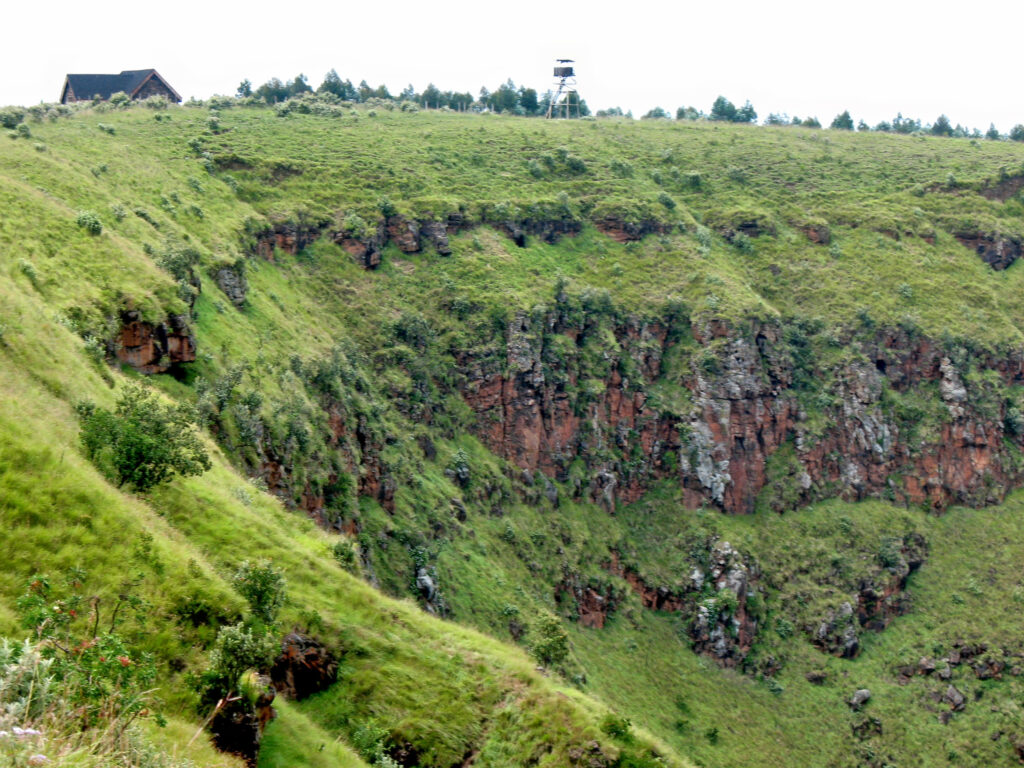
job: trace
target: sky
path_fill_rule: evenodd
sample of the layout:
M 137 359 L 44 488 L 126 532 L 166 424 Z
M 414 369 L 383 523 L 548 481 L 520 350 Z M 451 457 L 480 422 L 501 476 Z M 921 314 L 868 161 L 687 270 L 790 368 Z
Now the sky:
M 302 72 L 315 88 L 332 67 L 345 79 L 386 85 L 394 94 L 410 83 L 420 92 L 431 81 L 443 90 L 478 92 L 482 85 L 492 90 L 507 79 L 542 91 L 551 86 L 554 58 L 576 59 L 579 92 L 593 110 L 618 106 L 639 116 L 658 105 L 673 113 L 678 106 L 692 105 L 706 112 L 720 93 L 739 105 L 750 99 L 762 120 L 771 112 L 817 117 L 826 125 L 843 109 L 872 125 L 901 113 L 929 123 L 943 113 L 953 122 L 986 130 L 991 122 L 1004 132 L 1024 120 L 1024 103 L 1019 86 L 1020 52 L 1015 42 L 1024 21 L 1024 4 L 1018 0 L 980 4 L 911 0 L 862 0 L 839 3 L 822 0 L 741 0 L 599 2 L 519 0 L 505 3 L 467 0 L 330 2 L 249 0 L 245 3 L 187 0 L 173 2 L 20 0 L 5 7 L 0 62 L 0 104 L 31 104 L 58 99 L 65 73 L 114 73 L 126 69 L 156 68 L 184 98 L 231 94 L 246 77 L 256 86 L 272 77 L 289 80 Z

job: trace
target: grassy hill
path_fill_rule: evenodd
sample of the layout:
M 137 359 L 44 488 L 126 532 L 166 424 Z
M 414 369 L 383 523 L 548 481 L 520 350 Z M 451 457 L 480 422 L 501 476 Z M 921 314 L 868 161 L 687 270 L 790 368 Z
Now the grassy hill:
M 164 751 L 207 765 L 228 763 L 192 734 L 206 716 L 190 681 L 205 669 L 218 631 L 248 612 L 230 577 L 242 562 L 268 559 L 285 575 L 288 597 L 275 630 L 317 636 L 340 658 L 338 683 L 307 700 L 285 703 L 264 736 L 260 765 L 585 765 L 987 765 L 1012 762 L 1024 733 L 1019 725 L 1021 625 L 1019 458 L 1020 267 L 1011 256 L 1024 240 L 1024 147 L 1013 143 L 662 121 L 605 120 L 562 122 L 298 102 L 281 109 L 233 106 L 81 111 L 28 122 L 0 145 L 0 516 L 9 553 L 0 574 L 0 635 L 23 637 L 16 602 L 33 574 L 85 569 L 85 589 L 108 607 L 128 584 L 147 606 L 121 628 L 136 650 L 155 654 L 159 705 L 171 725 L 143 730 Z M 82 455 L 76 406 L 85 400 L 110 409 L 128 382 L 143 380 L 168 400 L 194 405 L 214 468 L 140 494 L 117 488 Z M 677 477 L 703 399 L 735 382 L 747 338 L 762 354 L 730 407 L 780 391 L 794 414 L 778 447 L 760 436 L 754 514 L 728 515 L 694 476 Z M 964 421 L 988 431 L 954 458 L 978 469 L 962 487 L 944 477 L 942 505 L 921 504 L 899 467 L 857 494 L 827 467 L 801 486 L 808 446 L 850 419 L 852 372 L 867 370 L 881 391 L 856 407 L 876 410 L 908 466 L 922 466 Z M 492 381 L 506 393 L 532 376 L 556 390 L 564 414 L 580 424 L 549 456 L 510 415 L 530 398 L 485 397 Z M 737 605 L 693 582 L 694 567 L 709 575 L 727 540 L 746 581 Z M 155 339 L 188 337 L 194 355 L 166 350 L 145 376 L 129 363 L 130 323 Z M 529 655 L 551 615 L 568 631 L 570 653 L 539 672 Z M 843 602 L 867 614 L 852 659 L 836 655 Z M 694 626 L 702 606 L 730 634 L 728 664 Z M 846 704 L 859 687 L 873 694 L 861 711 Z M 950 685 L 966 698 L 957 712 L 944 698 Z M 437 585 L 429 600 L 419 575 Z

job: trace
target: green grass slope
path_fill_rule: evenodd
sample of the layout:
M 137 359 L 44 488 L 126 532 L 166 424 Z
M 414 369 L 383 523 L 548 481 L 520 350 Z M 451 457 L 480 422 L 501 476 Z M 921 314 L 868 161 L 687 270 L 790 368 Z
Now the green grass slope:
M 14 603 L 28 575 L 82 565 L 96 594 L 110 595 L 137 572 L 150 620 L 131 631 L 160 661 L 160 691 L 173 727 L 152 737 L 178 746 L 195 712 L 187 676 L 201 670 L 218 625 L 234 621 L 246 607 L 227 579 L 241 560 L 268 558 L 286 573 L 289 599 L 282 622 L 324 638 L 342 654 L 340 682 L 307 701 L 285 704 L 267 731 L 260 765 L 357 765 L 374 760 L 375 743 L 406 750 L 407 765 L 571 765 L 597 741 L 605 764 L 649 765 L 651 747 L 667 765 L 992 765 L 1013 760 L 1022 689 L 1017 677 L 983 680 L 958 667 L 952 680 L 971 700 L 947 726 L 939 723 L 938 680 L 918 676 L 901 686 L 897 667 L 948 654 L 956 640 L 1019 651 L 1021 498 L 988 510 L 953 509 L 939 517 L 878 502 L 816 504 L 812 509 L 739 518 L 685 509 L 675 490 L 661 487 L 614 516 L 559 489 L 560 505 L 520 497 L 513 470 L 467 434 L 473 415 L 460 397 L 455 358 L 466 351 L 506 366 L 503 334 L 514 311 L 542 313 L 559 290 L 630 317 L 655 318 L 682 304 L 693 317 L 731 321 L 803 317 L 837 330 L 871 321 L 994 350 L 1020 347 L 1024 320 L 1020 263 L 996 272 L 953 237 L 967 233 L 1022 238 L 1024 203 L 980 194 L 1024 172 L 1024 148 L 1009 143 L 696 124 L 621 121 L 545 122 L 493 116 L 341 110 L 334 116 L 258 108 L 136 108 L 120 111 L 85 110 L 52 122 L 30 122 L 31 136 L 0 142 L 0 512 L 8 554 L 0 575 L 0 635 L 20 633 Z M 110 408 L 124 383 L 139 376 L 103 360 L 126 308 L 155 323 L 170 315 L 190 315 L 197 361 L 147 380 L 170 398 L 195 403 L 206 414 L 213 470 L 137 497 L 114 489 L 81 455 L 74 404 L 86 399 Z M 755 653 L 781 662 L 773 679 L 724 670 L 690 650 L 680 616 L 646 610 L 625 582 L 602 568 L 615 551 L 654 585 L 684 582 L 695 540 L 724 537 L 756 559 L 766 576 L 766 620 Z M 913 606 L 849 660 L 823 655 L 802 630 L 878 559 L 885 537 L 924 534 L 930 557 L 909 582 Z M 366 271 L 324 237 L 296 253 L 255 258 L 252 235 L 276 224 L 337 230 L 356 215 L 371 225 L 392 208 L 403 216 L 436 219 L 458 213 L 470 226 L 451 238 L 451 256 L 385 249 L 379 270 Z M 338 519 L 358 522 L 364 576 L 398 601 L 341 569 L 331 551 L 338 539 L 247 480 L 263 459 L 247 430 L 255 420 L 285 453 L 293 505 L 304 491 L 337 496 Z M 398 484 L 392 512 L 353 490 L 361 477 L 339 448 L 355 429 L 332 440 L 325 399 L 365 426 Z M 621 599 L 603 629 L 577 626 L 557 590 L 572 575 L 608 585 Z M 561 676 L 543 677 L 522 649 L 543 614 L 562 615 L 573 646 Z M 522 249 L 491 225 L 535 216 L 577 222 L 581 232 L 551 245 L 531 236 Z M 434 567 L 452 622 L 430 617 L 414 603 L 416 569 Z M 609 219 L 654 222 L 662 232 L 622 245 L 598 231 Z M 216 284 L 217 269 L 242 263 L 249 288 L 244 306 L 236 309 Z M 187 251 L 202 287 L 194 306 L 169 256 Z M 472 468 L 471 486 L 461 489 L 445 471 L 464 459 Z M 858 686 L 873 690 L 866 711 L 853 714 L 845 702 Z M 667 408 L 684 395 L 667 375 L 656 390 Z M 104 226 L 96 236 L 75 224 L 80 211 L 93 211 Z M 608 706 L 632 721 L 625 733 L 608 734 Z M 603 349 L 564 350 L 599 369 Z M 762 234 L 735 239 L 730 232 L 753 220 Z M 829 244 L 811 242 L 805 229 L 828 228 Z M 805 680 L 813 670 L 827 673 L 824 686 Z

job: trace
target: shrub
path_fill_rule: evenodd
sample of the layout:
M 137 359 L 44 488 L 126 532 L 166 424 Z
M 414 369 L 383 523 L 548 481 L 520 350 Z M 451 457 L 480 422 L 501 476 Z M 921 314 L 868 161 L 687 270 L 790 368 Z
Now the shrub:
M 102 223 L 96 213 L 89 211 L 81 211 L 77 214 L 76 221 L 78 226 L 84 229 L 90 234 L 95 236 L 102 233 Z
M 137 384 L 126 386 L 113 413 L 90 403 L 82 403 L 77 408 L 81 421 L 81 439 L 85 454 L 108 478 L 120 487 L 128 485 L 141 493 L 169 480 L 176 475 L 189 476 L 202 474 L 211 467 L 210 460 L 198 436 L 193 429 L 193 415 L 187 407 L 162 404 L 154 393 Z
M 271 663 L 278 650 L 278 644 L 271 635 L 240 622 L 220 629 L 211 652 L 209 668 L 201 680 L 202 687 L 209 698 L 216 699 L 225 693 L 238 690 L 243 674 L 251 669 L 266 669 Z
M 676 206 L 676 202 L 670 195 L 665 192 L 661 192 L 658 197 L 659 202 L 666 208 L 670 210 L 674 209 Z
M 377 202 L 377 207 L 382 216 L 386 218 L 389 218 L 397 214 L 397 208 L 386 195 L 382 195 Z
M 1009 138 L 1014 141 L 1024 142 L 1024 124 L 1019 124 L 1014 126 L 1011 130 L 1009 134 Z
M 109 124 L 99 123 L 97 126 L 99 130 L 108 134 L 109 135 L 115 135 L 116 130 L 115 126 Z
M 360 571 L 359 562 L 358 544 L 347 538 L 343 537 L 336 542 L 331 549 L 332 555 L 341 568 L 350 573 L 356 574 Z
M 130 104 L 131 100 L 130 96 L 126 93 L 122 91 L 119 91 L 110 96 L 109 103 L 118 108 L 126 107 Z
M 739 252 L 746 254 L 753 253 L 753 243 L 751 238 L 744 233 L 740 232 L 733 237 L 732 244 Z
M 566 158 L 565 162 L 568 170 L 574 173 L 584 173 L 586 170 L 586 165 L 583 159 L 573 155 L 571 155 Z
M 0 126 L 7 129 L 15 129 L 24 119 L 25 115 L 25 111 L 18 107 L 5 107 L 0 110 Z
M 627 743 L 632 742 L 633 738 L 631 731 L 631 723 L 629 719 L 609 713 L 605 715 L 600 724 L 601 730 L 608 735 L 622 742 Z
M 236 589 L 249 603 L 254 615 L 266 624 L 272 625 L 280 608 L 284 602 L 286 582 L 281 572 L 268 559 L 256 564 L 244 561 L 232 576 L 232 583 Z
M 540 616 L 532 629 L 533 641 L 531 647 L 531 652 L 538 661 L 545 666 L 550 666 L 562 663 L 568 658 L 569 650 L 569 640 L 567 631 L 560 620 L 553 615 L 544 613 Z
M 27 139 L 31 137 L 31 131 L 29 127 L 26 123 L 22 123 L 18 125 L 16 130 L 19 137 Z
M 626 161 L 616 160 L 612 162 L 610 167 L 613 173 L 622 178 L 632 178 L 634 174 L 634 168 L 632 164 Z

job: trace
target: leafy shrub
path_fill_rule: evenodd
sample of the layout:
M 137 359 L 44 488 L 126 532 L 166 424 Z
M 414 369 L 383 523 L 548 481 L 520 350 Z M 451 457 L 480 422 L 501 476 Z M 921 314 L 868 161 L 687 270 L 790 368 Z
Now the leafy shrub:
M 397 208 L 386 195 L 382 195 L 377 202 L 377 207 L 382 216 L 386 218 L 389 218 L 397 214 Z
M 600 727 L 603 732 L 612 737 L 624 743 L 629 743 L 633 741 L 633 736 L 631 732 L 631 723 L 629 719 L 609 713 L 601 720 Z
M 1018 124 L 1013 127 L 1009 133 L 1009 138 L 1014 141 L 1024 142 L 1024 124 Z
M 126 209 L 121 204 L 115 203 L 110 206 L 111 213 L 118 222 L 123 221 L 127 215 Z
M 112 481 L 120 487 L 128 485 L 141 493 L 169 480 L 175 475 L 189 476 L 202 474 L 211 467 L 210 460 L 198 436 L 193 429 L 193 415 L 188 408 L 161 403 L 155 393 L 135 384 L 126 387 L 119 398 L 114 413 L 90 403 L 82 403 L 77 408 L 81 421 L 81 440 L 86 456 Z
M 676 207 L 676 203 L 674 199 L 667 193 L 663 191 L 659 194 L 658 199 L 661 204 L 667 209 L 671 210 Z
M 626 161 L 619 160 L 615 160 L 611 163 L 610 168 L 613 173 L 621 178 L 632 178 L 634 174 L 634 168 L 632 164 Z
M 543 666 L 551 666 L 559 664 L 568 659 L 569 649 L 569 640 L 567 631 L 560 620 L 552 614 L 545 613 L 540 615 L 533 627 L 532 635 L 531 653 Z
M 565 163 L 568 170 L 574 173 L 582 173 L 586 172 L 586 165 L 583 159 L 573 155 L 569 155 L 565 160 Z
M 16 131 L 19 137 L 27 139 L 31 137 L 31 131 L 29 127 L 26 123 L 22 123 L 17 126 Z
M 332 555 L 341 568 L 346 571 L 354 574 L 359 572 L 359 561 L 358 544 L 344 537 L 338 540 L 331 548 Z
M 101 608 L 106 604 L 102 598 L 93 596 L 87 603 L 83 590 L 86 573 L 80 569 L 73 569 L 67 573 L 62 589 L 56 588 L 47 575 L 37 574 L 29 579 L 24 594 L 15 601 L 24 626 L 32 629 L 40 644 L 35 652 L 52 675 L 49 685 L 56 681 L 62 684 L 62 697 L 77 708 L 79 721 L 86 726 L 122 720 L 122 729 L 145 708 L 149 691 L 156 675 L 156 667 L 151 655 L 134 650 L 116 631 L 119 616 L 124 619 L 126 613 L 121 610 L 126 604 L 135 610 L 127 612 L 141 622 L 145 621 L 146 605 L 130 591 L 138 582 L 122 583 L 122 592 L 111 607 L 109 621 L 104 618 L 105 632 L 101 632 Z
M 22 108 L 10 106 L 0 109 L 0 126 L 6 129 L 14 129 L 24 120 L 25 112 Z
M 740 232 L 733 237 L 732 244 L 739 252 L 746 254 L 753 253 L 753 242 L 751 238 L 744 233 Z
M 273 624 L 280 608 L 284 602 L 286 582 L 281 571 L 274 567 L 268 559 L 256 564 L 244 561 L 232 576 L 232 584 L 236 589 L 249 603 L 254 615 L 268 625 Z
M 99 130 L 108 134 L 109 135 L 113 135 L 117 132 L 115 126 L 108 124 L 103 123 L 99 123 L 97 126 Z
M 78 213 L 76 219 L 76 224 L 87 231 L 90 235 L 98 235 L 102 233 L 102 223 L 95 212 L 84 210 Z
M 125 91 L 120 91 L 111 95 L 109 102 L 113 106 L 121 108 L 126 107 L 130 104 L 131 100 L 130 96 Z
M 38 273 L 31 261 L 21 258 L 18 263 L 19 269 L 28 279 L 34 287 L 38 288 Z
M 266 669 L 271 663 L 278 650 L 278 644 L 271 635 L 240 622 L 233 625 L 222 627 L 219 631 L 209 658 L 209 667 L 200 682 L 207 698 L 215 700 L 225 693 L 238 690 L 243 674 L 252 669 Z

